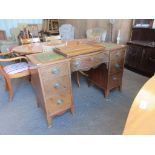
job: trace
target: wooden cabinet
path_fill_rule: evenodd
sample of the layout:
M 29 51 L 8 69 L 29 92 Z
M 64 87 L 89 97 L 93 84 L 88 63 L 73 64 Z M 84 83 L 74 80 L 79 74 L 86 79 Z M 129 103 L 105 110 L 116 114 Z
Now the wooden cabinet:
M 73 113 L 73 103 L 71 85 L 71 80 L 70 63 L 70 59 L 63 59 L 65 60 L 61 60 L 49 63 L 46 63 L 36 67 L 31 67 L 31 82 L 36 94 L 37 102 L 38 106 L 42 108 L 45 114 L 47 120 L 48 126 L 49 127 L 51 126 L 52 120 L 53 117 L 61 114 L 68 110 L 72 111 Z M 33 66 L 35 65 L 36 59 L 34 59 L 36 54 L 27 56 L 30 60 Z
M 155 29 L 152 29 L 153 21 L 152 19 L 138 19 L 140 20 L 135 20 L 133 21 L 133 25 L 131 33 L 131 37 L 129 42 L 127 42 L 128 47 L 127 49 L 125 62 L 125 66 L 133 71 L 140 73 L 147 76 L 152 76 L 155 72 L 155 33 Z
M 44 33 L 51 34 L 58 34 L 59 32 L 59 24 L 58 19 L 43 19 L 43 28 L 42 28 Z
M 114 88 L 118 88 L 121 89 L 122 83 L 122 78 L 124 66 L 125 48 L 120 48 L 122 49 L 117 49 L 110 51 L 109 50 L 110 57 L 109 55 L 109 60 L 107 64 L 102 64 L 98 67 L 94 69 L 87 71 L 89 82 L 89 84 L 93 83 L 99 87 L 104 90 L 105 97 L 109 95 L 110 90 Z
M 127 49 L 126 59 L 125 64 L 126 67 L 132 70 L 147 76 L 151 76 L 154 75 L 155 71 L 155 51 L 154 53 L 155 47 L 143 46 L 129 44 L 128 48 Z

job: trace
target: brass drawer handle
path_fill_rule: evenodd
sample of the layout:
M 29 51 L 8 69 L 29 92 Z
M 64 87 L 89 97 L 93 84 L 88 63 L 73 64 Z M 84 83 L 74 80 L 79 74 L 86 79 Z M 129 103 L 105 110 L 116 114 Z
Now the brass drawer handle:
M 80 66 L 80 60 L 76 60 L 74 63 L 74 64 L 76 67 Z
M 58 105 L 60 105 L 64 103 L 64 100 L 62 99 L 58 99 L 57 102 Z
M 61 87 L 60 83 L 56 83 L 52 86 L 55 86 L 53 87 L 57 89 Z
M 118 79 L 116 77 L 112 77 L 113 82 L 114 81 Z
M 120 69 L 120 65 L 119 64 L 115 64 L 115 68 L 118 69 Z
M 53 68 L 52 70 L 52 74 L 59 74 L 60 73 L 60 69 L 58 68 Z

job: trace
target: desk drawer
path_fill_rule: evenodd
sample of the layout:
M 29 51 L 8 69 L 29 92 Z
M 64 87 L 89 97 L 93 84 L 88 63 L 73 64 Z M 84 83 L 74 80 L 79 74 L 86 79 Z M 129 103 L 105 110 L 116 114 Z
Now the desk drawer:
M 70 88 L 71 90 L 70 80 L 69 76 L 60 76 L 62 77 L 58 77 L 54 79 L 43 80 L 43 85 L 45 93 L 45 97 L 48 98 L 52 96 L 60 93 L 64 93 L 66 92 L 70 93 L 71 92 Z
M 121 50 L 112 51 L 110 54 L 111 61 L 118 61 L 116 62 L 122 61 L 123 58 L 124 60 L 125 49 L 121 49 Z
M 68 75 L 69 73 L 69 67 L 68 62 L 63 62 L 65 63 L 60 63 L 52 65 L 49 65 L 45 67 L 40 68 L 40 73 L 41 77 L 43 80 L 47 80 L 52 78 L 56 78 L 60 76 Z
M 46 105 L 47 103 L 48 114 L 50 115 L 54 115 L 66 110 L 70 108 L 72 104 L 72 102 L 71 95 L 68 93 L 65 93 L 61 94 L 57 94 L 57 95 L 52 97 L 47 100 Z
M 120 86 L 122 79 L 122 73 L 120 73 L 116 74 L 110 75 L 109 82 L 109 87 L 110 89 L 113 88 Z
M 76 57 L 76 58 L 71 59 L 71 69 L 72 71 L 83 70 L 88 70 L 93 67 L 95 67 L 99 65 L 104 62 L 108 62 L 109 54 L 109 52 L 100 52 L 102 53 L 93 54 L 85 55 Z
M 123 70 L 124 64 L 124 57 L 125 51 L 123 50 L 116 50 L 118 51 L 114 51 L 110 53 L 110 60 L 111 58 L 110 65 L 110 74 L 115 74 L 113 73 L 121 72 Z

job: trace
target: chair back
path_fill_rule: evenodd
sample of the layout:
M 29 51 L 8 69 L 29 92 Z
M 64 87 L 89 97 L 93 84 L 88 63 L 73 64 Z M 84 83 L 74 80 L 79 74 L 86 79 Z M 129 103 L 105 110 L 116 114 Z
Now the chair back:
M 89 29 L 86 31 L 86 35 L 88 39 L 92 39 L 98 41 L 99 42 L 107 40 L 106 39 L 107 31 L 104 30 L 100 28 L 91 28 L 93 29 Z
M 63 40 L 73 40 L 74 38 L 74 30 L 75 28 L 70 24 L 63 24 L 65 25 L 61 25 L 59 29 L 59 32 L 61 36 L 62 41 Z

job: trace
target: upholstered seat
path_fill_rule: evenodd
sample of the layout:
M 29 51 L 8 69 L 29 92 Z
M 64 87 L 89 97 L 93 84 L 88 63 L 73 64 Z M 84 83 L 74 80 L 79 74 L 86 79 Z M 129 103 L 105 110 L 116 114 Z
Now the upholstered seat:
M 24 62 L 21 62 L 17 63 L 5 66 L 4 69 L 4 71 L 8 74 L 14 74 L 19 73 L 23 71 L 28 70 L 28 63 Z

